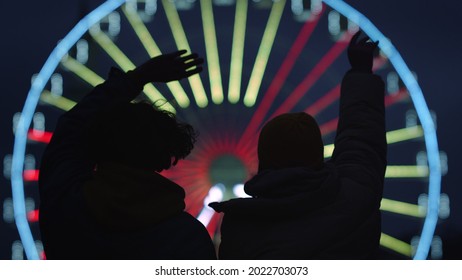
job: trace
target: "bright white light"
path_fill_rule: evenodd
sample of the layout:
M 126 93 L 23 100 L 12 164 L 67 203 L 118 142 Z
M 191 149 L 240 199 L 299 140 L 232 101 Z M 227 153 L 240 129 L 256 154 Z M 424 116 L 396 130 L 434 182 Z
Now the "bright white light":
M 397 73 L 395 72 L 389 72 L 386 79 L 387 83 L 387 90 L 389 94 L 395 94 L 398 92 L 399 88 L 399 77 Z
M 175 6 L 177 10 L 190 10 L 194 8 L 195 0 L 170 0 L 168 1 L 174 3 Z
M 29 212 L 35 210 L 35 200 L 33 198 L 29 197 L 25 199 L 25 202 L 26 212 Z
M 88 41 L 84 39 L 82 39 L 78 41 L 76 45 L 76 58 L 80 63 L 84 64 L 88 61 L 89 55 L 89 48 Z
M 53 74 L 50 80 L 51 84 L 51 93 L 55 96 L 62 96 L 63 92 L 63 79 L 61 74 L 57 73 L 56 73 L 54 74 Z
M 207 206 L 209 203 L 218 201 L 222 201 L 224 194 L 224 190 L 225 188 L 223 184 L 216 184 L 210 189 L 208 194 L 204 200 L 204 206 Z
M 335 11 L 331 11 L 328 15 L 328 29 L 330 33 L 332 36 L 336 36 L 340 34 L 341 29 L 340 24 L 340 15 L 339 13 Z
M 428 195 L 424 193 L 423 193 L 419 195 L 418 200 L 418 205 L 422 207 L 425 211 L 426 212 L 427 212 L 428 204 Z
M 13 242 L 11 250 L 12 253 L 11 258 L 13 260 L 23 260 L 24 258 L 24 252 L 23 254 L 24 249 L 23 245 L 21 241 L 18 240 Z
M 41 112 L 36 112 L 33 117 L 33 121 L 34 135 L 39 137 L 43 135 L 45 130 L 45 117 L 43 113 Z
M 236 197 L 243 198 L 252 197 L 245 193 L 244 188 L 244 184 L 236 184 L 233 188 L 233 192 Z
M 416 164 L 419 166 L 426 166 L 427 164 L 427 153 L 425 151 L 421 151 L 417 153 L 416 158 Z
M 32 154 L 28 154 L 25 156 L 24 163 L 24 169 L 27 170 L 34 170 L 36 166 L 36 160 L 34 155 Z
M 320 0 L 312 0 L 311 3 L 311 10 L 314 15 L 319 15 L 321 13 L 322 9 L 322 1 Z
M 447 219 L 450 215 L 450 200 L 448 195 L 444 193 L 440 195 L 440 202 L 439 207 L 440 205 L 439 212 L 439 217 L 442 219 Z
M 417 125 L 418 123 L 418 117 L 416 113 L 416 111 L 411 109 L 407 111 L 405 116 L 406 120 L 406 127 L 412 127 Z
M 156 13 L 157 9 L 157 0 L 146 0 L 145 3 L 144 13 L 147 15 L 152 16 Z
M 13 202 L 11 198 L 7 198 L 4 200 L 3 207 L 3 219 L 5 223 L 10 223 L 14 222 L 14 217 Z
M 438 236 L 434 236 L 434 237 L 431 243 L 431 258 L 435 260 L 440 259 L 442 259 L 443 255 L 443 244 L 442 239 Z
M 12 156 L 13 155 L 9 154 L 5 156 L 3 162 L 3 174 L 5 178 L 9 180 L 11 177 L 11 172 Z
M 117 12 L 112 12 L 108 17 L 108 24 L 109 24 L 108 28 L 108 32 L 110 36 L 115 37 L 120 33 L 120 28 L 121 30 L 120 24 L 121 20 L 120 18 L 120 14 Z
M 215 212 L 213 209 L 208 206 L 209 203 L 214 202 L 220 202 L 223 200 L 225 188 L 223 184 L 217 184 L 210 188 L 208 195 L 205 197 L 204 202 L 204 206 L 197 218 L 205 227 L 207 227 Z
M 301 0 L 292 0 L 291 2 L 291 6 L 292 12 L 296 15 L 301 15 L 303 12 L 303 1 Z
M 440 157 L 441 171 L 442 175 L 446 175 L 448 172 L 448 157 L 446 152 L 442 151 L 440 151 Z
M 21 112 L 16 112 L 13 116 L 12 122 L 13 126 L 12 125 L 13 134 L 17 133 L 16 132 L 16 130 L 20 117 L 21 119 Z
M 144 22 L 150 22 L 157 11 L 157 0 L 127 0 L 125 7 L 129 12 L 133 12 L 137 13 L 142 20 Z M 144 9 L 143 7 L 144 4 Z

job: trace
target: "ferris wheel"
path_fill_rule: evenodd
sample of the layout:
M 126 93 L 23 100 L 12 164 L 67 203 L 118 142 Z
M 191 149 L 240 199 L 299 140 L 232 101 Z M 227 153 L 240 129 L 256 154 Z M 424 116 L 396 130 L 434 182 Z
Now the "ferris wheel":
M 416 78 L 393 45 L 366 17 L 341 0 L 276 0 L 109 0 L 82 18 L 57 46 L 34 79 L 22 112 L 15 117 L 15 146 L 11 160 L 12 206 L 21 241 L 12 245 L 25 251 L 28 259 L 44 258 L 37 225 L 38 215 L 31 191 L 24 185 L 37 185 L 38 176 L 37 159 L 51 138 L 55 122 L 62 113 L 69 110 L 93 87 L 102 82 L 111 64 L 127 72 L 151 57 L 177 49 L 184 49 L 204 54 L 206 60 L 204 73 L 180 82 L 172 82 L 165 85 L 146 85 L 143 97 L 152 101 L 166 100 L 161 108 L 176 113 L 178 117 L 192 124 L 201 133 L 196 146 L 190 156 L 162 174 L 184 187 L 186 194 L 186 210 L 204 224 L 212 237 L 218 242 L 221 216 L 207 206 L 208 202 L 246 196 L 242 183 L 257 171 L 256 142 L 259 130 L 266 121 L 279 114 L 292 111 L 305 111 L 316 118 L 322 132 L 326 160 L 332 155 L 334 138 L 338 120 L 338 103 L 341 79 L 348 67 L 343 55 L 353 34 L 360 28 L 374 41 L 379 41 L 380 50 L 374 57 L 374 71 L 386 80 L 387 139 L 389 155 L 382 206 L 384 219 L 381 246 L 407 257 L 426 260 L 431 246 L 435 246 L 434 230 L 439 219 L 448 215 L 449 198 L 440 192 L 441 176 L 448 170 L 445 155 L 438 150 L 435 123 Z M 415 237 L 410 240 L 401 240 L 395 237 L 397 222 L 409 229 Z

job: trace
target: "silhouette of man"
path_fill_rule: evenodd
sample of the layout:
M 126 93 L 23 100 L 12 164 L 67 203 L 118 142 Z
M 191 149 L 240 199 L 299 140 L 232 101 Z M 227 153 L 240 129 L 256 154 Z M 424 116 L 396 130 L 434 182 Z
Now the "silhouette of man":
M 386 147 L 384 109 L 384 84 L 380 77 L 372 74 L 373 52 L 379 43 L 368 42 L 369 37 L 358 41 L 359 31 L 351 40 L 348 51 L 351 68 L 342 79 L 339 120 L 334 150 L 331 160 L 323 163 L 323 144 L 319 128 L 314 118 L 305 113 L 289 113 L 278 116 L 266 123 L 259 136 L 258 145 L 259 172 L 245 184 L 245 192 L 253 197 L 209 204 L 217 211 L 224 213 L 221 229 L 220 259 L 366 259 L 375 257 L 378 249 L 381 229 L 381 219 L 379 209 L 382 196 L 386 159 Z
M 146 103 L 131 103 L 141 92 L 145 84 L 152 82 L 166 82 L 182 79 L 201 72 L 203 59 L 194 54 L 183 56 L 187 51 L 180 51 L 155 57 L 133 70 L 125 73 L 115 68 L 111 69 L 108 80 L 99 85 L 70 111 L 60 117 L 52 139 L 43 156 L 40 172 L 40 228 L 47 259 L 216 259 L 214 247 L 204 226 L 185 211 L 184 189 L 156 172 L 168 169 L 189 154 L 195 141 L 195 133 L 191 125 L 178 122 L 173 114 L 160 110 Z

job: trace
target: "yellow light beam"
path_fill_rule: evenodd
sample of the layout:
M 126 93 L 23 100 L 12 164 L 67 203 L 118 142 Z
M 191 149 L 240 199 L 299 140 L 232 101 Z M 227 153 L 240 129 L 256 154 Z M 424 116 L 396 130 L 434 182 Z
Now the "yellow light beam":
M 200 2 L 202 17 L 204 35 L 208 67 L 212 101 L 216 104 L 221 104 L 224 98 L 223 93 L 222 81 L 220 68 L 219 57 L 216 34 L 212 2 L 212 0 L 201 0 Z
M 419 205 L 389 199 L 383 198 L 381 202 L 381 207 L 379 208 L 383 211 L 384 211 L 410 216 L 420 218 L 424 218 L 426 213 L 425 212 L 425 208 Z
M 84 65 L 75 59 L 71 57 L 67 54 L 61 61 L 61 65 L 68 70 L 72 72 L 78 76 L 80 78 L 94 87 L 104 82 L 104 79 Z
M 191 51 L 187 38 L 180 19 L 177 11 L 173 3 L 168 0 L 162 0 L 162 1 L 167 18 L 178 49 L 185 49 Z M 202 108 L 206 107 L 208 104 L 208 100 L 201 80 L 199 75 L 194 75 L 188 78 L 188 79 L 197 105 Z
M 125 4 L 122 8 L 122 10 L 136 34 L 139 38 L 144 47 L 148 53 L 150 57 L 154 57 L 160 55 L 161 55 L 161 51 L 157 44 L 151 35 L 149 31 L 136 11 L 128 10 Z
M 324 146 L 324 158 L 327 158 L 325 159 L 332 157 L 333 152 L 335 147 L 334 144 L 329 144 Z
M 412 126 L 414 127 L 410 127 L 396 130 L 387 132 L 386 139 L 387 137 L 387 143 L 389 144 L 393 144 L 399 142 L 415 139 L 422 137 L 424 136 L 423 130 L 421 126 Z
M 423 137 L 423 130 L 421 126 L 412 126 L 414 127 L 410 127 L 387 132 L 386 136 L 387 142 L 388 144 L 392 144 L 409 140 L 416 139 Z M 329 159 L 332 155 L 334 148 L 334 144 L 324 145 L 324 157 Z
M 388 165 L 385 174 L 385 178 L 425 178 L 429 176 L 429 171 L 428 166 L 406 165 L 396 165 L 392 166 Z
M 74 107 L 77 103 L 74 101 L 64 97 L 60 96 L 53 95 L 50 91 L 44 90 L 46 91 L 43 91 L 40 97 L 40 101 L 65 111 L 68 111 Z
M 269 57 L 273 45 L 285 4 L 286 0 L 279 0 L 281 1 L 274 2 L 271 11 L 263 36 L 257 55 L 254 66 L 252 71 L 247 89 L 244 98 L 244 103 L 247 107 L 251 107 L 255 104 L 260 87 Z
M 162 54 L 160 49 L 148 30 L 146 26 L 136 11 L 132 11 L 124 5 L 122 8 L 122 10 L 136 34 L 139 38 L 142 44 L 151 58 Z M 178 81 L 174 81 L 167 83 L 167 85 L 179 106 L 183 108 L 187 108 L 190 104 L 190 101 L 186 93 Z
M 108 36 L 98 28 L 92 27 L 90 30 L 90 34 L 92 37 L 111 58 L 121 67 L 123 71 L 128 71 L 133 70 L 136 66 L 131 61 L 114 43 L 109 36 Z M 171 112 L 175 113 L 175 109 L 173 107 L 159 91 L 151 84 L 146 84 L 143 91 L 146 95 L 152 102 L 158 104 L 158 100 L 165 100 L 166 102 L 160 105 L 164 109 Z
M 234 21 L 233 39 L 231 57 L 230 73 L 228 93 L 228 99 L 230 103 L 234 104 L 239 101 L 240 97 L 242 74 L 244 51 L 246 27 L 248 4 L 248 0 L 237 0 L 236 4 L 235 23 Z
M 412 257 L 412 246 L 409 244 L 405 242 L 388 235 L 383 233 L 381 233 L 380 244 L 382 246 L 405 256 Z

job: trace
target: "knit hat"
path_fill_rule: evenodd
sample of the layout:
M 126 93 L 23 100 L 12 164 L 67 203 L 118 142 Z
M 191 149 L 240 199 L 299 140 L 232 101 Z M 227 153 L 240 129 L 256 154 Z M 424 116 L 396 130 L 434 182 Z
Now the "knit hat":
M 319 127 L 313 117 L 303 112 L 297 113 L 288 113 L 277 116 L 268 122 L 262 129 L 259 136 L 258 145 L 259 172 L 264 170 L 297 167 L 309 167 L 315 169 L 321 168 L 323 164 L 323 158 L 324 148 Z

